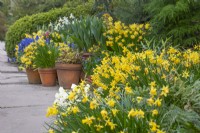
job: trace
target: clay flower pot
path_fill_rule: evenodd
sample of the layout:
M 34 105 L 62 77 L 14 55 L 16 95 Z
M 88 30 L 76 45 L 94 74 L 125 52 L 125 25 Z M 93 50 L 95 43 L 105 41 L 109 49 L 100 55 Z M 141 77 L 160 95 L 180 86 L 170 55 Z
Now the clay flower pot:
M 27 68 L 26 71 L 27 76 L 29 84 L 41 84 L 41 81 L 40 76 L 38 72 L 38 70 L 34 70 L 34 69 Z
M 61 64 L 57 63 L 56 66 L 58 78 L 59 85 L 67 89 L 70 89 L 72 84 L 78 84 L 79 82 L 80 77 L 82 68 L 82 65 L 80 64 Z
M 91 56 L 93 55 L 90 53 L 83 53 L 82 58 L 84 60 L 85 60 Z
M 82 69 L 81 73 L 80 80 L 84 80 L 90 82 L 88 83 L 92 83 L 92 80 L 91 75 L 86 75 Z
M 84 54 L 83 52 L 82 59 L 84 61 L 88 59 L 88 58 L 92 56 L 92 54 L 87 52 L 85 52 Z M 80 80 L 85 80 L 85 78 L 87 78 L 83 70 L 81 72 Z
M 44 86 L 55 86 L 56 84 L 57 74 L 56 73 L 56 69 L 52 68 L 39 68 L 38 71 L 39 72 L 43 87 Z

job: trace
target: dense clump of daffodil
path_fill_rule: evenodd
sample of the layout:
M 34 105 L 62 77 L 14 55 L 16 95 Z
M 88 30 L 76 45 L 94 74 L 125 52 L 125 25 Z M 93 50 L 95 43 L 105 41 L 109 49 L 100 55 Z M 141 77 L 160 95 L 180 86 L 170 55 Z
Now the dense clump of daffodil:
M 104 35 L 107 38 L 106 45 L 111 48 L 111 49 L 117 53 L 122 53 L 122 49 L 124 45 L 125 46 L 129 49 L 133 50 L 137 50 L 136 51 L 142 47 L 139 44 L 143 39 L 146 33 L 150 28 L 150 24 L 149 23 L 143 24 L 134 24 L 126 25 L 120 21 L 114 22 L 113 23 L 113 18 L 108 14 L 106 14 L 102 17 L 104 18 L 104 22 L 106 25 L 106 29 L 107 29 Z
M 97 66 L 94 71 L 94 75 L 92 75 L 93 83 L 93 87 L 86 87 L 84 82 L 77 86 L 71 91 L 67 93 L 67 106 L 61 106 L 57 103 L 56 105 L 59 109 L 56 121 L 60 121 L 54 125 L 54 132 L 72 132 L 76 131 L 80 133 L 89 132 L 123 132 L 127 133 L 131 132 L 138 133 L 145 133 L 149 132 L 156 133 L 165 133 L 161 119 L 167 103 L 166 98 L 170 95 L 171 91 L 170 89 L 174 84 L 180 80 L 188 82 L 192 82 L 199 78 L 200 51 L 199 46 L 195 46 L 195 50 L 191 50 L 181 51 L 172 47 L 163 50 L 159 54 L 155 51 L 151 50 L 147 50 L 142 52 L 131 53 L 126 47 L 123 47 L 123 54 L 119 56 L 116 55 L 112 56 L 105 52 L 106 57 L 102 61 L 101 65 Z
M 149 88 L 158 86 L 152 82 L 147 88 L 146 90 L 141 90 L 143 94 L 145 91 L 149 92 L 144 95 L 135 92 L 138 91 L 131 89 L 133 93 L 128 93 L 123 89 L 124 87 L 113 90 L 113 92 L 110 91 L 106 96 L 102 88 L 90 87 L 83 82 L 78 86 L 77 86 L 71 91 L 66 93 L 67 95 L 66 100 L 66 104 L 61 106 L 55 103 L 50 109 L 56 106 L 59 110 L 56 121 L 60 121 L 55 124 L 54 123 L 55 133 L 58 129 L 61 132 L 71 132 L 75 130 L 83 133 L 88 131 L 99 132 L 113 132 L 113 133 L 122 131 L 129 132 L 133 131 L 136 132 L 140 131 L 140 133 L 144 132 L 145 133 L 149 131 L 156 132 L 162 131 L 164 133 L 161 126 L 157 122 L 157 118 L 160 114 L 159 112 L 162 108 L 162 103 L 165 96 L 162 95 L 163 91 L 156 91 L 156 95 L 151 95 L 151 89 L 147 89 Z M 46 116 L 54 115 L 53 111 L 49 111 L 48 111 Z M 167 97 L 168 91 L 165 93 Z M 165 90 L 168 90 L 166 87 Z M 154 125 L 151 123 L 154 122 Z M 52 114 L 48 113 L 52 112 Z M 118 98 L 115 97 L 118 96 Z
M 16 50 L 15 55 L 19 64 L 20 64 L 19 68 L 21 69 L 28 68 L 34 68 L 36 67 L 33 62 L 33 61 L 35 58 L 35 52 L 38 47 L 38 46 L 42 46 L 42 47 L 48 44 L 53 43 L 55 44 L 55 47 L 59 47 L 59 51 L 63 50 L 62 49 L 67 47 L 66 44 L 62 43 L 62 38 L 60 34 L 56 32 L 45 32 L 41 30 L 39 30 L 39 31 L 35 33 L 35 32 L 31 34 L 25 34 L 26 38 L 22 40 L 22 43 L 24 44 L 20 44 L 16 45 L 15 52 Z M 49 51 L 48 50 L 48 54 L 50 54 L 53 52 Z
M 39 46 L 42 47 L 49 44 L 46 43 L 46 40 L 42 37 L 40 38 L 34 42 L 32 43 L 24 49 L 24 52 L 21 58 L 20 57 L 21 62 L 21 66 L 23 66 L 25 68 L 36 68 L 36 64 L 35 66 L 34 62 L 36 54 L 39 54 L 35 51 L 37 51 L 37 49 Z M 68 46 L 66 44 L 62 43 L 54 43 L 54 45 L 57 49 L 58 48 L 60 54 L 63 49 L 68 49 Z M 50 51 L 47 51 L 49 55 L 53 52 Z
M 21 42 L 17 45 L 16 46 L 15 50 L 15 54 L 17 61 L 20 65 L 19 67 L 20 69 L 24 69 L 24 67 L 26 68 L 30 68 L 30 67 L 34 68 L 33 64 L 32 63 L 33 54 L 35 47 L 31 47 L 27 48 L 30 44 L 34 43 L 35 41 L 36 40 L 42 36 L 43 32 L 44 31 L 40 30 L 36 33 L 31 34 L 33 35 L 27 34 L 25 34 L 25 38 L 21 40 Z M 21 57 L 24 55 L 25 51 L 27 55 L 22 58 L 22 59 L 21 61 Z M 26 58 L 26 56 L 30 56 L 30 60 L 29 58 Z M 28 51 L 30 52 L 27 52 Z
M 200 65 L 199 67 L 200 59 L 200 50 L 191 51 L 193 50 L 180 51 L 171 47 L 168 49 L 164 50 L 159 54 L 152 50 L 148 50 L 141 52 L 137 52 L 133 53 L 129 51 L 126 47 L 123 47 L 123 55 L 119 56 L 114 56 L 110 57 L 109 55 L 102 60 L 102 64 L 95 69 L 92 77 L 93 81 L 97 86 L 101 87 L 105 90 L 112 91 L 120 84 L 124 85 L 127 93 L 131 93 L 131 89 L 127 88 L 127 83 L 131 82 L 132 85 L 137 86 L 141 86 L 143 85 L 148 86 L 152 82 L 156 82 L 154 83 L 159 85 L 157 86 L 163 90 L 162 95 L 165 96 L 168 91 L 166 90 L 167 86 L 171 86 L 176 82 L 178 78 L 185 81 L 190 80 L 189 77 L 194 74 L 197 76 L 191 76 L 194 78 L 199 78 L 198 72 Z M 152 96 L 156 95 L 155 91 L 159 88 L 155 88 L 152 84 L 151 91 Z
M 36 67 L 33 63 L 34 57 L 35 59 L 34 54 L 37 54 L 34 52 L 37 48 L 36 42 L 35 44 L 34 42 L 28 46 L 24 49 L 24 53 L 20 59 L 21 60 L 21 64 L 22 64 L 24 68 L 35 68 Z

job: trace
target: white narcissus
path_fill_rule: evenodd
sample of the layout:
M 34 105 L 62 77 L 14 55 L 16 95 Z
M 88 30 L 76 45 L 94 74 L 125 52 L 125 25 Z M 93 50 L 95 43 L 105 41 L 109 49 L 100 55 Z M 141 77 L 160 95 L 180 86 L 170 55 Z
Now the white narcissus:
M 76 84 L 72 84 L 71 87 L 71 88 L 73 91 L 76 86 L 77 88 L 77 85 Z
M 59 106 L 67 106 L 68 102 L 67 104 L 66 100 L 68 97 L 68 93 L 63 89 L 65 88 L 61 87 L 59 88 L 59 92 L 55 94 L 55 99 L 54 104 L 58 105 Z
M 62 87 L 59 88 L 59 92 L 55 94 L 55 99 L 54 104 L 61 107 L 67 107 L 71 105 L 72 104 L 81 102 L 83 95 L 88 96 L 89 96 L 90 89 L 90 85 L 88 84 L 86 84 L 84 88 L 84 92 L 83 92 L 78 88 L 77 88 L 78 86 L 74 84 L 72 84 L 71 89 L 72 90 L 67 91 Z M 75 92 L 77 95 L 76 94 L 73 100 L 69 100 L 69 96 L 72 92 L 73 93 Z

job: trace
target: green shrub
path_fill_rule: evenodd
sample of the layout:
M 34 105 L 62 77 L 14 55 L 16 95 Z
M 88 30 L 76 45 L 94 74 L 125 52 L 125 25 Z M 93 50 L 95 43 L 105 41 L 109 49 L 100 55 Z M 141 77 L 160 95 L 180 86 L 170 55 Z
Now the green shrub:
M 5 18 L 2 12 L 0 12 L 0 40 L 4 40 L 6 29 L 5 22 Z
M 48 12 L 44 13 L 40 13 L 29 16 L 26 16 L 18 20 L 12 25 L 9 28 L 7 33 L 6 34 L 6 39 L 5 37 L 6 43 L 6 47 L 7 55 L 10 57 L 14 57 L 14 53 L 15 45 L 19 43 L 21 39 L 25 37 L 25 33 L 30 33 L 34 32 L 38 30 L 37 27 L 42 25 L 47 24 L 50 22 L 55 21 L 60 17 L 65 16 L 69 16 L 71 12 L 72 13 L 76 16 L 90 14 L 91 4 L 92 3 L 85 3 L 87 4 L 80 5 L 75 8 L 66 8 L 54 9 Z
M 171 37 L 172 40 L 174 45 L 180 44 L 182 46 L 190 47 L 200 42 L 200 18 L 200 1 L 194 0 L 177 0 L 179 1 L 173 0 L 150 0 L 147 4 L 145 8 L 145 9 L 149 14 L 151 16 L 151 20 L 150 20 L 153 27 L 153 32 L 156 34 L 152 34 L 152 36 L 156 36 L 158 39 L 162 38 Z
M 30 15 L 42 12 L 47 12 L 53 8 L 59 8 L 63 6 L 65 4 L 66 0 L 50 0 L 46 1 L 42 0 L 12 0 L 14 4 L 13 5 L 10 11 L 13 15 L 13 20 L 16 20 L 20 18 L 25 16 L 26 15 Z
M 148 13 L 145 13 L 144 10 L 145 3 L 146 3 L 150 0 L 117 0 L 113 1 L 115 6 L 114 7 L 114 12 L 113 12 L 116 18 L 127 24 L 138 23 L 142 23 L 147 22 L 149 18 Z

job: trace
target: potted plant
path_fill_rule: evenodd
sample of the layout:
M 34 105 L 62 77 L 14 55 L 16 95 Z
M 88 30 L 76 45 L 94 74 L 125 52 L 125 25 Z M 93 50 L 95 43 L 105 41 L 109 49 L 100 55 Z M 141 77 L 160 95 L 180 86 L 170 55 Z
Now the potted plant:
M 29 43 L 31 44 L 25 47 L 23 51 L 21 51 L 18 49 L 18 53 L 17 60 L 18 58 L 18 63 L 20 63 L 19 69 L 21 70 L 26 69 L 27 76 L 29 84 L 41 84 L 41 80 L 37 69 L 33 62 L 34 62 L 33 59 L 34 61 L 35 52 L 34 52 L 36 49 L 36 44 L 35 42 L 31 42 L 33 43 Z M 17 47 L 19 48 L 21 47 Z
M 58 77 L 59 85 L 67 89 L 70 89 L 72 84 L 77 84 L 79 83 L 82 67 L 81 61 L 82 59 L 82 54 L 77 51 L 79 50 L 75 50 L 67 46 L 63 49 L 62 50 L 57 60 L 56 65 L 57 73 Z
M 85 80 L 91 82 L 92 82 L 91 77 L 91 76 L 93 73 L 93 69 L 98 65 L 101 63 L 101 59 L 105 56 L 102 53 L 102 48 L 101 50 L 100 46 L 97 46 L 95 45 L 93 46 L 88 50 L 90 54 L 89 56 L 85 56 L 84 58 L 84 55 L 82 59 L 83 69 L 81 75 L 81 80 Z
M 16 59 L 18 66 L 19 64 L 18 70 L 23 70 L 25 69 L 26 71 L 29 84 L 40 84 L 41 82 L 41 80 L 37 69 L 33 63 L 34 54 L 35 48 L 35 43 L 34 45 L 35 40 L 33 36 L 34 35 L 29 34 L 25 34 L 26 37 L 23 39 L 21 41 L 17 46 L 16 44 L 15 53 Z M 38 33 L 42 31 L 37 31 L 39 32 L 33 34 L 38 35 L 40 34 Z
M 42 38 L 38 40 L 37 43 L 38 44 L 37 47 L 34 60 L 34 63 L 38 69 L 41 79 L 43 87 L 44 86 L 54 86 L 56 85 L 56 81 L 57 77 L 55 66 L 55 62 L 58 56 L 59 52 L 58 48 L 53 42 L 49 43 L 45 43 L 47 42 L 43 39 Z

